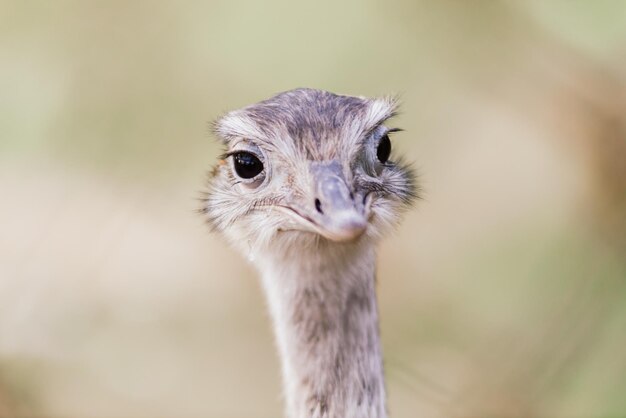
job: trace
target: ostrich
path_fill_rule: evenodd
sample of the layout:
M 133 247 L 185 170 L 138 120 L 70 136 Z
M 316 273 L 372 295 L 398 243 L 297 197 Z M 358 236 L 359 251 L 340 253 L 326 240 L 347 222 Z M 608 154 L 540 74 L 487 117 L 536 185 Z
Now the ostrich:
M 291 418 L 386 418 L 385 391 L 375 288 L 376 246 L 381 237 L 397 223 L 402 212 L 410 206 L 416 195 L 413 171 L 407 165 L 392 158 L 390 135 L 398 130 L 383 124 L 396 113 L 397 104 L 394 99 L 344 96 L 313 89 L 297 89 L 281 93 L 269 99 L 226 114 L 214 123 L 214 132 L 228 149 L 212 172 L 202 210 L 213 229 L 221 232 L 234 247 L 248 256 L 260 273 L 273 324 L 281 362 L 287 416 Z

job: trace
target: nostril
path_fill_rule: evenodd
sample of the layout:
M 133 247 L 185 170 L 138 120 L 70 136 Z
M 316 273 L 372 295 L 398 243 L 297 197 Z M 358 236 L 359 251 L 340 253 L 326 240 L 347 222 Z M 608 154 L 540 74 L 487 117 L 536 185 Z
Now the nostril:
M 316 198 L 315 201 L 315 207 L 317 211 L 321 214 L 323 214 L 324 213 L 322 209 L 321 201 L 320 200 Z

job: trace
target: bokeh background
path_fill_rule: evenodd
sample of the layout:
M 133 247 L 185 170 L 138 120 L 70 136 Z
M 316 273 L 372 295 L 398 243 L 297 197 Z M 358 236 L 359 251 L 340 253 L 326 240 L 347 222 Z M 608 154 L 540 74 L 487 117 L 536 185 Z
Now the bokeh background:
M 626 3 L 618 1 L 347 1 L 343 2 L 135 1 L 2 1 L 0 16 L 0 417 L 134 418 L 281 417 L 280 376 L 266 307 L 252 267 L 207 229 L 196 210 L 207 172 L 219 151 L 207 124 L 223 112 L 301 85 L 368 97 L 398 92 L 404 109 L 395 124 L 407 130 L 395 137 L 395 153 L 416 162 L 424 197 L 380 250 L 379 291 L 390 412 L 393 417 L 626 417 Z

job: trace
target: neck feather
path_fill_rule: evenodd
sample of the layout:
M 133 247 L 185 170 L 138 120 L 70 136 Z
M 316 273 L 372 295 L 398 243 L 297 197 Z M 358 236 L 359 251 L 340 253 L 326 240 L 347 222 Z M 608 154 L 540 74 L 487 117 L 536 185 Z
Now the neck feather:
M 371 244 L 328 246 L 294 255 L 279 257 L 260 257 L 258 263 L 273 320 L 277 342 L 281 357 L 288 416 L 292 418 L 346 418 L 386 418 L 384 380 L 378 326 L 378 316 L 375 289 L 375 251 Z

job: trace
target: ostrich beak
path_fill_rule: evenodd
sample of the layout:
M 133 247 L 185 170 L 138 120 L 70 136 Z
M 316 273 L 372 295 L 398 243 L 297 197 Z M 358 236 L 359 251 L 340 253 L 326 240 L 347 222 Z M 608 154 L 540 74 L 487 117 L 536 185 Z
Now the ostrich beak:
M 300 201 L 294 205 L 279 205 L 274 207 L 291 217 L 296 225 L 280 230 L 302 230 L 316 233 L 331 241 L 338 242 L 346 242 L 354 240 L 363 234 L 367 228 L 372 195 L 358 196 L 354 193 L 343 175 L 341 164 L 337 161 L 311 163 L 312 185 L 312 196 L 305 202 Z
M 357 198 L 355 194 L 344 178 L 341 164 L 337 161 L 317 162 L 311 164 L 311 171 L 313 179 L 313 188 L 315 196 L 311 203 L 312 209 L 310 219 L 314 225 L 316 232 L 330 240 L 338 242 L 344 242 L 353 240 L 360 236 L 366 229 L 368 224 L 367 209 L 361 198 Z

